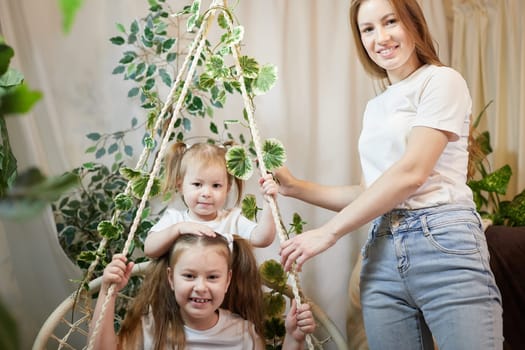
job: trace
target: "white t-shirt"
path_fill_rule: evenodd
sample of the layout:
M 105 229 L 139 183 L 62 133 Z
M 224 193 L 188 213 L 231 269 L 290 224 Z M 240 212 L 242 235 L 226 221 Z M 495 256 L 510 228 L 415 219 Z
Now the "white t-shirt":
M 240 208 L 235 208 L 227 210 L 223 210 L 219 211 L 217 218 L 211 221 L 200 221 L 190 217 L 189 210 L 179 210 L 171 208 L 168 208 L 157 223 L 149 231 L 160 231 L 174 224 L 182 222 L 193 222 L 202 224 L 212 228 L 215 232 L 227 234 L 235 234 L 245 239 L 249 240 L 252 232 L 258 224 L 255 223 L 243 216 Z
M 217 324 L 211 328 L 206 330 L 195 330 L 185 326 L 186 344 L 185 350 L 210 350 L 217 349 L 240 350 L 248 350 L 252 349 L 259 350 L 263 349 L 261 338 L 257 335 L 253 324 L 236 314 L 231 313 L 229 310 L 219 309 L 219 318 Z M 142 324 L 144 344 L 144 350 L 153 349 L 153 343 L 154 320 L 151 313 L 142 317 Z
M 390 86 L 382 93 L 369 101 L 364 114 L 363 126 L 359 141 L 359 151 L 365 183 L 368 187 L 404 154 L 409 133 L 414 126 L 423 126 L 446 131 L 454 135 L 447 145 L 427 180 L 419 189 L 403 202 L 395 207 L 400 208 L 415 209 L 444 204 L 461 204 L 473 207 L 472 192 L 466 184 L 468 157 L 467 149 L 472 102 L 466 82 L 460 74 L 451 68 L 426 65 L 421 67 L 405 79 Z

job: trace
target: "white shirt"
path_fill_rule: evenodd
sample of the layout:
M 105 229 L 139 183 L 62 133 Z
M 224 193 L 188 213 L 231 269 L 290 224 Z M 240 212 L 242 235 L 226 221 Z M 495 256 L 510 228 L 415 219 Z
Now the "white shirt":
M 473 207 L 472 193 L 466 182 L 468 155 L 467 148 L 472 101 L 465 81 L 459 73 L 448 67 L 426 65 L 421 67 L 405 79 L 390 86 L 382 93 L 369 101 L 364 114 L 363 127 L 359 142 L 359 151 L 365 183 L 368 187 L 389 168 L 402 157 L 406 148 L 408 135 L 414 126 L 423 126 L 446 131 L 454 134 L 454 139 L 449 141 L 428 179 L 419 189 L 403 202 L 395 207 L 400 208 L 416 209 L 443 204 L 463 204 Z
M 197 220 L 191 217 L 188 210 L 179 210 L 171 208 L 168 208 L 157 223 L 149 231 L 160 231 L 174 224 L 182 222 L 191 222 L 203 224 L 211 228 L 216 232 L 226 234 L 236 234 L 245 239 L 249 240 L 252 232 L 258 224 L 255 223 L 243 216 L 240 208 L 235 208 L 227 210 L 220 210 L 216 219 L 211 221 L 203 221 Z
M 195 330 L 185 326 L 186 345 L 185 350 L 211 350 L 215 349 L 240 350 L 248 350 L 252 349 L 259 350 L 263 350 L 262 341 L 255 331 L 254 325 L 236 314 L 234 314 L 227 310 L 219 309 L 219 317 L 218 321 L 212 328 L 205 330 Z M 144 349 L 148 350 L 153 348 L 153 343 L 154 320 L 151 313 L 142 317 L 142 324 L 144 344 Z

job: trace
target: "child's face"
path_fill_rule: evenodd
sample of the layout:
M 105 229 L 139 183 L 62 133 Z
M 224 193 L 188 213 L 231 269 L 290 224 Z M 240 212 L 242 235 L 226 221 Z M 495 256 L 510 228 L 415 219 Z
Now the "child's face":
M 231 277 L 231 272 L 228 268 L 227 261 L 228 248 L 221 246 L 198 246 L 190 247 L 181 252 L 173 268 L 168 268 L 168 278 L 176 299 L 181 311 L 181 315 L 185 325 L 196 330 L 204 330 L 213 327 L 218 320 L 217 310 L 223 302 Z
M 212 165 L 208 166 L 189 166 L 186 173 L 180 189 L 185 202 L 194 218 L 199 220 L 206 221 L 214 220 L 219 210 L 223 208 L 226 202 L 229 189 L 227 172 L 224 167 L 217 165 Z

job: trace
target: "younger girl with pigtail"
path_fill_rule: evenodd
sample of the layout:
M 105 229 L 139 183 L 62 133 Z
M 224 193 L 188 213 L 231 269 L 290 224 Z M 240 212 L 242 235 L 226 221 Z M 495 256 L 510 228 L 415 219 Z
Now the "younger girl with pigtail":
M 115 332 L 113 323 L 116 294 L 111 297 L 97 334 L 93 340 L 94 349 L 114 350 L 119 349 L 214 349 L 221 348 L 235 350 L 264 349 L 262 325 L 263 318 L 261 282 L 251 245 L 245 240 L 237 236 L 218 234 L 214 237 L 205 235 L 190 235 L 178 236 L 169 252 L 151 262 L 140 290 L 127 312 L 118 336 Z M 315 323 L 308 304 L 302 304 L 298 309 L 293 302 L 285 321 L 286 333 L 283 345 L 284 350 L 303 350 L 305 335 L 314 331 Z M 128 282 L 133 266 L 123 255 L 117 254 L 104 270 L 101 290 L 93 317 L 91 330 L 98 319 L 110 285 L 115 284 L 116 291 L 122 289 Z
M 145 254 L 152 258 L 158 257 L 165 253 L 180 234 L 192 234 L 214 236 L 216 232 L 231 234 L 236 234 L 246 239 L 255 247 L 267 247 L 272 243 L 275 237 L 276 230 L 269 204 L 265 201 L 257 223 L 253 222 L 242 215 L 239 205 L 243 194 L 243 181 L 228 173 L 226 165 L 226 146 L 203 142 L 188 146 L 182 142 L 178 142 L 173 145 L 171 150 L 166 157 L 165 170 L 165 191 L 173 191 L 178 193 L 187 207 L 186 211 L 172 208 L 167 209 L 157 224 L 152 227 L 145 241 L 144 248 Z M 271 174 L 266 174 L 259 181 L 262 194 L 266 196 L 275 196 L 278 192 L 278 187 Z M 228 197 L 234 184 L 236 188 L 237 197 L 234 208 L 225 208 Z

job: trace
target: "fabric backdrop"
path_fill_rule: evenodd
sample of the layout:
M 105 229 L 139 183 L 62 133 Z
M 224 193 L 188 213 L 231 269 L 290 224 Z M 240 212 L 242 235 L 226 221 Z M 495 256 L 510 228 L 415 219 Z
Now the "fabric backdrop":
M 287 164 L 297 176 L 328 184 L 358 183 L 360 179 L 357 143 L 365 102 L 375 93 L 371 81 L 364 73 L 355 55 L 348 22 L 348 1 L 292 0 L 243 1 L 239 3 L 236 15 L 245 29 L 243 52 L 254 57 L 261 63 L 273 63 L 279 67 L 279 81 L 269 93 L 256 99 L 256 116 L 261 136 L 279 138 L 285 145 L 288 156 Z M 30 86 L 43 91 L 44 97 L 29 115 L 8 120 L 10 134 L 21 169 L 35 164 L 49 175 L 57 175 L 92 158 L 83 152 L 90 144 L 85 135 L 92 131 L 110 132 L 125 129 L 132 117 L 145 118 L 136 103 L 127 98 L 128 84 L 111 73 L 121 55 L 121 50 L 107 40 L 117 34 L 115 23 L 127 24 L 146 13 L 147 1 L 103 0 L 85 1 L 69 35 L 62 35 L 57 0 L 0 0 L 0 29 L 7 41 L 15 50 L 13 65 L 23 72 Z M 511 188 L 512 194 L 525 186 L 525 157 L 524 153 L 525 111 L 524 101 L 525 81 L 525 37 L 520 19 L 524 18 L 524 4 L 518 0 L 473 1 L 459 0 L 438 1 L 421 0 L 443 60 L 460 70 L 467 79 L 474 99 L 474 115 L 490 100 L 494 100 L 484 126 L 490 130 L 493 138 L 495 164 L 509 163 L 515 171 Z M 79 276 L 79 272 L 67 259 L 58 245 L 52 215 L 49 210 L 39 217 L 24 223 L 0 222 L 0 296 L 18 318 L 25 350 L 29 346 L 43 320 L 76 286 L 68 280 Z M 366 232 L 365 228 L 344 237 L 334 247 L 305 264 L 300 282 L 306 294 L 324 309 L 345 336 L 348 281 Z M 298 212 L 308 222 L 306 229 L 316 227 L 334 214 L 282 196 L 278 202 L 285 222 L 289 222 L 293 212 Z M 259 259 L 276 258 L 279 244 L 277 239 L 273 246 L 257 251 Z M 247 193 L 258 193 L 253 178 L 247 189 Z M 141 146 L 137 134 L 136 149 Z

